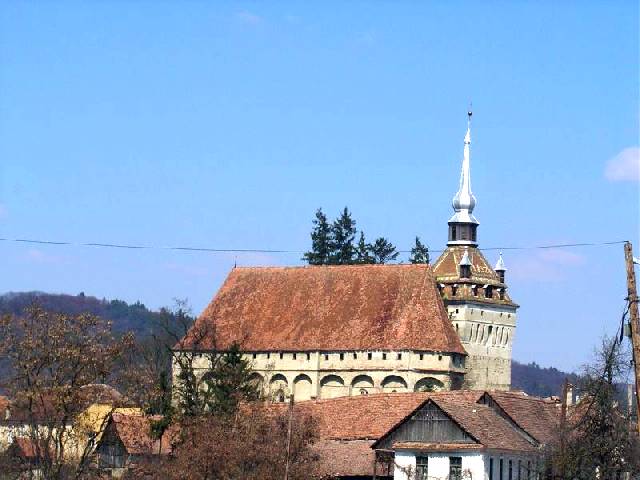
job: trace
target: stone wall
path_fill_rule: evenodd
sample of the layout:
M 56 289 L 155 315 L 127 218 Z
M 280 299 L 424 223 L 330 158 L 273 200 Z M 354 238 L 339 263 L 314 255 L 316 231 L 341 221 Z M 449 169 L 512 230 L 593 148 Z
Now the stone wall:
M 304 352 L 249 352 L 244 355 L 251 363 L 254 372 L 253 376 L 267 394 L 275 401 L 281 401 L 293 393 L 297 400 L 317 398 L 326 398 L 384 392 L 395 392 L 418 391 L 424 389 L 462 389 L 466 361 L 465 356 L 456 354 L 432 352 L 406 351 L 326 351 Z M 209 361 L 207 354 L 197 355 L 193 363 L 197 373 L 202 374 L 206 372 Z M 174 383 L 177 376 L 177 362 L 174 362 Z
M 469 355 L 466 365 L 468 372 L 465 378 L 465 388 L 471 389 L 494 390 L 509 390 L 511 385 L 511 369 L 512 347 L 515 334 L 516 313 L 514 307 L 494 305 L 462 304 L 455 305 L 449 304 L 448 309 L 449 315 L 461 341 Z

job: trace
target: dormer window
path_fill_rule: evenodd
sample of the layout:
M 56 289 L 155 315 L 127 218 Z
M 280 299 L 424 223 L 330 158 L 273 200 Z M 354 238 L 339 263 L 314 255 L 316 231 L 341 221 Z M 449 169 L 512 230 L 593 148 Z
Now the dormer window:
M 485 285 L 485 297 L 489 299 L 492 298 L 493 294 L 493 287 L 490 285 Z
M 478 287 L 477 285 L 473 285 L 471 287 L 473 297 L 478 295 Z

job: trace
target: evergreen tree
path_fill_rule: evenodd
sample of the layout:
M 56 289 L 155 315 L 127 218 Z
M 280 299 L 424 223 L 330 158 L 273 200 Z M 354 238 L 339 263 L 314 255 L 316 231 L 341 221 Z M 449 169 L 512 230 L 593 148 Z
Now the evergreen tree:
M 379 264 L 383 264 L 387 263 L 396 259 L 399 254 L 400 253 L 396 251 L 396 247 L 384 237 L 379 237 L 371 246 L 370 250 L 373 258 L 373 263 Z
M 415 241 L 415 246 L 411 250 L 411 255 L 408 261 L 413 264 L 429 264 L 430 262 L 429 251 L 428 247 L 422 244 L 418 236 L 416 236 Z
M 313 230 L 311 234 L 312 244 L 312 250 L 305 253 L 302 259 L 306 261 L 311 265 L 324 265 L 328 264 L 330 259 L 332 238 L 331 237 L 331 228 L 327 221 L 327 216 L 323 213 L 321 208 L 319 208 L 316 213 L 316 217 L 313 221 Z
M 333 222 L 331 229 L 332 236 L 331 247 L 330 264 L 339 265 L 343 265 L 354 264 L 356 251 L 354 245 L 354 241 L 356 233 L 356 222 L 352 219 L 351 214 L 346 206 L 340 217 Z
M 370 264 L 374 263 L 374 259 L 371 255 L 371 244 L 366 243 L 364 234 L 361 230 L 356 252 L 356 263 L 361 264 Z
M 252 372 L 249 361 L 243 356 L 238 344 L 234 342 L 230 349 L 225 352 L 211 373 L 206 383 L 210 393 L 209 406 L 210 411 L 215 414 L 233 414 L 241 401 L 250 401 L 259 399 L 259 387 L 250 377 Z

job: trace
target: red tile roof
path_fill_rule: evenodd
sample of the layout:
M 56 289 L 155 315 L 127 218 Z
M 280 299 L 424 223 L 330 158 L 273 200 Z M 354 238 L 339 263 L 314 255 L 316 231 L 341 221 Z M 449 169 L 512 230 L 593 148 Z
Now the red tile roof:
M 238 340 L 245 351 L 365 350 L 378 349 L 407 349 L 427 351 L 439 351 L 466 354 L 449 320 L 429 265 L 365 265 L 361 266 L 317 266 L 282 268 L 237 268 L 231 271 L 222 287 L 184 339 L 174 348 L 225 349 Z M 201 342 L 198 337 L 203 331 L 204 337 Z
M 470 402 L 464 399 L 448 397 L 435 397 L 431 399 L 459 425 L 480 443 L 489 449 L 532 452 L 537 449 L 494 410 L 487 405 Z
M 159 440 L 152 436 L 151 427 L 151 420 L 158 419 L 162 417 L 155 416 L 131 415 L 114 413 L 111 420 L 118 436 L 128 454 L 133 455 L 148 455 L 158 453 L 160 444 Z M 167 444 L 163 440 L 163 453 L 168 453 Z
M 558 404 L 552 400 L 528 396 L 521 392 L 493 391 L 488 393 L 503 412 L 538 442 L 547 444 L 552 442 L 557 436 L 559 426 L 560 414 L 560 409 Z

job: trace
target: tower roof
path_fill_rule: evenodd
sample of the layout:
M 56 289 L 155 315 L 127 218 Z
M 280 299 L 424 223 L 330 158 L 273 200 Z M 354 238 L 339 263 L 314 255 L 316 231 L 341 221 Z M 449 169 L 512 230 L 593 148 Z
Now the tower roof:
M 455 212 L 448 223 L 470 223 L 477 224 L 479 223 L 472 214 L 476 204 L 476 200 L 471 191 L 470 170 L 470 146 L 471 142 L 470 135 L 470 122 L 472 114 L 472 110 L 468 110 L 468 126 L 464 141 L 464 154 L 461 172 L 460 182 L 460 186 L 458 191 L 454 197 L 452 202 L 452 206 Z
M 497 262 L 494 269 L 496 271 L 506 271 L 506 268 L 503 259 L 503 254 L 504 253 L 500 252 L 498 261 Z

